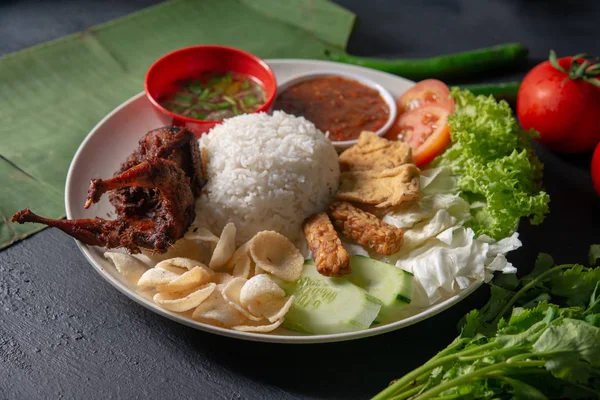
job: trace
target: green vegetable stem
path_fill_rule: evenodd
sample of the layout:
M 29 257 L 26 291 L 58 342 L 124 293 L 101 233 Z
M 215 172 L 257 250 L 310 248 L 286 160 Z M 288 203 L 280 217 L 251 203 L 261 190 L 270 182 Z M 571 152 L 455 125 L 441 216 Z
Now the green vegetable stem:
M 461 333 L 450 345 L 423 365 L 399 379 L 375 396 L 373 400 L 394 399 L 424 400 L 429 399 L 587 399 L 600 398 L 600 268 L 584 267 L 580 265 L 554 265 L 551 257 L 541 254 L 530 274 L 519 280 L 513 275 L 499 275 L 491 282 L 491 300 L 481 309 L 472 311 L 463 318 Z M 600 246 L 596 245 L 590 248 L 590 261 L 593 265 L 600 257 Z
M 334 61 L 362 66 L 379 70 L 415 80 L 419 80 L 427 78 L 450 78 L 465 77 L 475 73 L 484 72 L 493 69 L 509 68 L 520 64 L 526 60 L 528 51 L 523 45 L 517 43 L 500 45 L 492 47 L 423 59 L 387 59 L 360 57 L 332 50 L 326 51 L 326 57 Z

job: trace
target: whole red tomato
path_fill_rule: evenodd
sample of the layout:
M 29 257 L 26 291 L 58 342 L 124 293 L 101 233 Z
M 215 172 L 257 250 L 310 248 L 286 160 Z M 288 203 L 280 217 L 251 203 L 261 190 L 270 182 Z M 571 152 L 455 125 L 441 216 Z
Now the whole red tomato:
M 533 68 L 525 77 L 520 87 L 517 99 L 517 112 L 520 122 L 524 129 L 534 129 L 540 133 L 538 140 L 554 151 L 567 153 L 590 151 L 600 140 L 600 80 L 597 74 L 600 70 L 600 65 L 596 65 L 578 56 L 561 58 L 557 60 L 555 54 L 551 51 L 550 60 L 542 63 Z
M 594 186 L 599 196 L 600 194 L 600 144 L 598 144 L 593 154 L 591 170 Z

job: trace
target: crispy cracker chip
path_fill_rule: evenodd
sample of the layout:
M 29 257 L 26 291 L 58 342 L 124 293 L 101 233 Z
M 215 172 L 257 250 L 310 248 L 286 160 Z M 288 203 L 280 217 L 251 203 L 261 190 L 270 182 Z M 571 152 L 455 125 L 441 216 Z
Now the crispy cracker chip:
M 283 303 L 279 309 L 280 310 L 276 310 L 276 307 L 271 308 L 271 312 L 267 314 L 262 315 L 267 318 L 272 323 L 278 320 L 283 320 L 285 316 L 291 307 L 295 298 L 293 295 L 285 299 L 282 299 Z
M 299 278 L 303 270 L 304 258 L 300 252 L 291 241 L 284 236 L 274 231 L 263 231 L 255 235 L 250 244 L 250 253 L 257 267 L 281 279 L 288 281 L 294 281 Z
M 237 260 L 233 267 L 232 275 L 235 277 L 249 278 L 253 272 L 253 261 L 249 255 L 245 254 Z
M 242 287 L 239 295 L 240 303 L 243 307 L 251 313 L 256 316 L 264 317 L 268 319 L 280 314 L 281 309 L 286 305 L 285 293 L 267 274 L 260 274 L 249 279 Z
M 136 284 L 144 273 L 149 269 L 149 266 L 137 258 L 129 254 L 114 252 L 105 252 L 104 257 L 112 262 L 115 266 L 118 272 L 130 282 Z
M 217 286 L 215 283 L 209 283 L 189 293 L 184 292 L 174 293 L 158 293 L 154 295 L 153 299 L 156 304 L 168 310 L 176 312 L 181 312 L 189 310 L 198 306 L 210 296 Z M 182 293 L 185 296 L 181 297 Z
M 215 272 L 212 277 L 210 281 L 214 282 L 219 285 L 225 285 L 231 280 L 235 277 L 231 275 L 232 274 L 221 272 Z
M 143 287 L 156 287 L 167 284 L 176 279 L 182 275 L 172 271 L 160 268 L 151 268 L 144 273 L 140 278 L 137 283 L 138 286 Z
M 251 270 L 251 276 L 254 276 L 262 274 L 267 274 L 267 271 L 263 270 L 263 269 L 256 265 L 254 265 L 254 268 L 252 272 Z
M 154 267 L 158 268 L 169 269 L 168 266 L 174 267 L 183 268 L 191 271 L 194 267 L 198 266 L 206 268 L 204 264 L 198 261 L 192 259 L 181 257 L 177 257 L 175 258 L 168 259 L 160 262 Z
M 213 325 L 229 328 L 247 323 L 248 319 L 225 300 L 219 290 L 214 290 L 211 295 L 198 306 L 194 311 L 192 315 L 192 318 L 199 321 Z
M 226 265 L 226 269 L 230 270 L 234 268 L 236 263 L 242 258 L 247 255 L 249 255 L 250 247 L 252 240 L 251 238 L 250 240 L 245 243 L 236 249 L 231 257 L 228 261 Z
M 204 227 L 193 227 L 185 234 L 184 238 L 190 240 L 204 242 L 217 243 L 220 238 L 213 234 L 211 231 Z
M 225 285 L 222 291 L 223 298 L 227 301 L 237 310 L 243 314 L 249 319 L 253 321 L 259 321 L 264 318 L 255 316 L 247 310 L 241 305 L 240 298 L 240 293 L 242 288 L 247 281 L 246 279 L 242 278 L 234 278 Z
M 178 292 L 193 288 L 203 284 L 208 283 L 212 278 L 215 272 L 205 267 L 197 266 L 184 273 L 167 284 L 158 286 L 157 289 L 160 292 Z
M 229 260 L 232 256 L 235 250 L 235 242 L 236 228 L 233 223 L 228 223 L 223 229 L 220 237 L 212 256 L 209 265 L 209 267 L 213 269 L 218 269 L 224 266 Z
M 264 333 L 273 331 L 277 328 L 283 323 L 283 319 L 280 319 L 270 324 L 258 325 L 245 325 L 233 326 L 232 329 L 243 332 L 255 332 Z
M 141 253 L 154 263 L 157 263 L 164 260 L 177 257 L 182 257 L 199 260 L 203 260 L 206 256 L 210 254 L 210 248 L 207 246 L 202 246 L 207 243 L 199 243 L 195 241 L 182 238 L 175 242 L 173 246 L 168 249 L 166 253 L 151 252 L 153 251 L 143 249 Z

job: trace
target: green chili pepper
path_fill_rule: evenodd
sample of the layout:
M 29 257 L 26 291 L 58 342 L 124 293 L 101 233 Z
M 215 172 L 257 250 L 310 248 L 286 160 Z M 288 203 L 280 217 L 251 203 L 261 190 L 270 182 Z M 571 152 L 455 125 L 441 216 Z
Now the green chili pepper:
M 329 59 L 334 61 L 362 66 L 387 72 L 410 79 L 419 80 L 427 78 L 444 78 L 465 76 L 494 69 L 507 68 L 520 64 L 526 60 L 528 51 L 522 44 L 505 44 L 487 48 L 423 59 L 388 59 L 359 57 L 332 50 L 327 50 L 326 55 Z

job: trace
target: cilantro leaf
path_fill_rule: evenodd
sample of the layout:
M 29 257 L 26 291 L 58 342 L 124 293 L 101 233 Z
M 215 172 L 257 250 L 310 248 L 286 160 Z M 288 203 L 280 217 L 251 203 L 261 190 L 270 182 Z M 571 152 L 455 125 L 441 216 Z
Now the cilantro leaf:
M 508 302 L 515 294 L 515 292 L 510 290 L 505 289 L 492 283 L 490 285 L 490 299 L 486 305 L 482 308 L 481 313 L 481 320 L 482 324 L 489 323 L 497 319 L 498 315 Z
M 586 313 L 591 313 L 600 312 L 600 281 L 598 281 L 591 296 L 590 297 L 590 302 L 586 311 Z
M 495 285 L 507 290 L 514 291 L 519 285 L 520 281 L 515 274 L 508 274 L 502 273 L 504 274 L 499 274 L 495 277 L 493 281 Z
M 460 323 L 461 327 L 461 337 L 470 338 L 474 337 L 477 333 L 481 331 L 482 327 L 480 311 L 476 310 L 472 310 L 462 318 Z
M 574 383 L 583 383 L 587 382 L 591 375 L 591 370 L 590 366 L 587 362 L 581 361 L 577 354 L 568 352 L 559 353 L 548 358 L 545 364 L 546 369 L 551 372 L 553 376 Z
M 523 281 L 527 281 L 532 280 L 536 278 L 543 273 L 547 271 L 554 266 L 554 262 L 553 258 L 549 255 L 545 253 L 540 253 L 537 257 L 532 271 L 530 274 L 523 278 Z
M 534 353 L 548 354 L 557 356 L 571 353 L 578 356 L 579 359 L 586 361 L 593 367 L 600 366 L 600 328 L 595 327 L 584 321 L 573 319 L 564 319 L 562 324 L 549 326 L 532 346 Z
M 498 324 L 498 333 L 495 340 L 503 347 L 513 347 L 527 345 L 535 342 L 549 325 L 558 315 L 558 307 L 543 303 L 532 309 L 514 308 L 511 317 L 507 323 L 503 322 Z
M 550 277 L 549 282 L 550 294 L 562 297 L 566 299 L 566 304 L 570 306 L 588 306 L 590 298 L 600 280 L 600 268 L 591 269 L 578 265 L 576 265 L 559 274 L 554 274 Z
M 469 312 L 461 321 L 461 334 L 447 347 L 422 366 L 394 382 L 373 399 L 379 400 L 396 398 L 441 399 L 557 399 L 568 398 L 577 399 L 600 398 L 600 269 L 567 264 L 555 266 L 551 256 L 540 254 L 532 273 L 520 280 L 510 280 L 496 277 L 490 287 L 490 300 L 482 309 Z
M 538 389 L 519 380 L 507 377 L 502 377 L 502 379 L 508 383 L 511 387 L 510 391 L 513 395 L 515 399 L 542 400 L 547 400 L 548 398 Z

